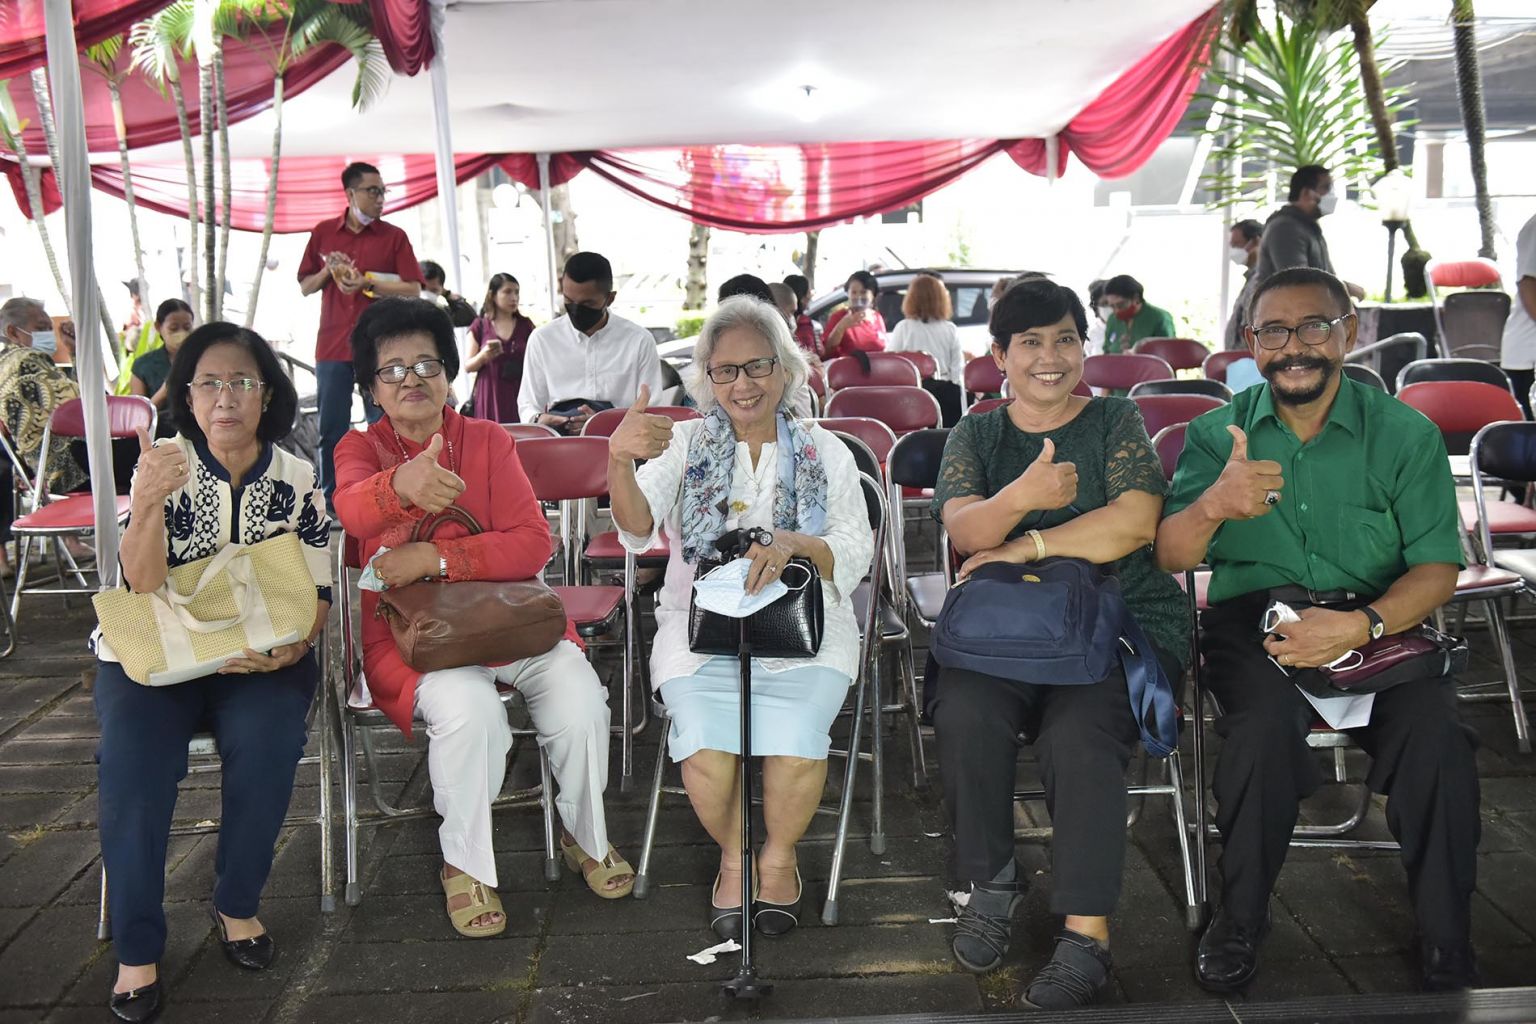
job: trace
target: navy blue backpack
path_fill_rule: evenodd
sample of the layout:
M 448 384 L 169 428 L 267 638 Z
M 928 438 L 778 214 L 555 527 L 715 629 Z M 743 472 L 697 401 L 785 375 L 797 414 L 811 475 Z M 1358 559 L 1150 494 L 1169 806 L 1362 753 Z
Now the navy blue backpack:
M 1173 688 L 1150 643 L 1124 602 L 1118 578 L 1097 565 L 1076 558 L 1052 557 L 1036 562 L 1021 564 L 998 562 L 985 564 L 949 591 L 931 636 L 930 653 L 939 666 L 968 670 L 1026 683 L 1052 685 L 1086 685 L 1104 680 L 1118 662 L 1127 676 L 1131 707 L 1147 753 L 1165 758 L 1177 748 L 1177 714 Z

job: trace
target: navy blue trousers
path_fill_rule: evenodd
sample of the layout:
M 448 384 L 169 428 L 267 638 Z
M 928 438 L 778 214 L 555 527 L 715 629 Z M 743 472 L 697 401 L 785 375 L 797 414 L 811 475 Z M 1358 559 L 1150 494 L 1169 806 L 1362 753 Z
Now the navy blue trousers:
M 284 670 L 256 675 L 213 675 L 173 686 L 149 687 L 132 682 L 118 664 L 98 662 L 94 696 L 101 732 L 99 751 L 99 831 L 106 874 L 113 940 L 119 963 L 134 966 L 157 963 L 165 950 L 166 928 L 163 907 L 166 853 L 179 782 L 187 775 L 189 741 L 197 731 L 211 731 L 217 739 L 222 771 L 222 805 L 213 894 L 214 907 L 231 918 L 254 918 L 272 864 L 275 843 L 290 801 L 296 767 L 306 740 L 305 720 L 319 674 L 313 653 Z

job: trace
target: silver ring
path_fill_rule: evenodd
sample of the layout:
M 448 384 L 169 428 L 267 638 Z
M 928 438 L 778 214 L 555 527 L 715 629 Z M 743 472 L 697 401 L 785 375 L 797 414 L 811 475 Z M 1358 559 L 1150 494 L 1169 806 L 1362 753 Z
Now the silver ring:
M 1266 491 L 1264 502 L 1267 505 L 1272 506 L 1278 503 L 1280 499 L 1280 492 L 1276 490 L 1271 489 Z

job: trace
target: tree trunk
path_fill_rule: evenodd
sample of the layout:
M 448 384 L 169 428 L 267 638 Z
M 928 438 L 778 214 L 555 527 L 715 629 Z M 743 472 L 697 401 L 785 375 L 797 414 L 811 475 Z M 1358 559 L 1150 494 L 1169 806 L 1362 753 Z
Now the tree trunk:
M 1361 78 L 1361 85 L 1370 113 L 1385 171 L 1389 172 L 1399 167 L 1398 153 L 1390 115 L 1386 106 L 1383 83 L 1375 57 L 1373 39 L 1367 13 L 1363 5 L 1356 5 L 1350 17 L 1350 26 L 1354 38 Z M 1405 221 L 1403 227 L 1404 237 L 1410 251 L 1420 248 L 1411 221 Z
M 50 270 L 66 308 L 72 310 L 70 294 L 62 275 L 46 224 L 39 179 L 37 170 L 28 160 L 19 135 L 12 133 L 9 125 L 0 118 L 0 128 L 3 128 L 7 146 L 17 157 L 33 222 L 38 232 Z
M 711 230 L 707 225 L 693 224 L 690 230 L 688 267 L 683 308 L 687 310 L 701 310 L 705 307 L 708 297 L 707 268 L 708 252 Z
M 563 184 L 551 188 L 550 201 L 552 208 L 557 215 L 554 225 L 554 237 L 558 267 L 562 266 L 571 256 L 580 251 L 577 233 L 576 216 L 571 207 L 568 186 Z
M 820 231 L 807 231 L 805 249 L 802 257 L 800 271 L 808 280 L 812 294 L 814 294 L 815 284 L 815 275 Z
M 1485 152 L 1486 121 L 1475 29 L 1473 0 L 1453 0 L 1452 11 L 1458 98 L 1464 127 L 1466 131 L 1481 237 L 1479 256 L 1496 260 L 1495 235 L 1491 200 L 1488 188 Z
M 281 147 L 284 92 L 284 79 L 279 73 L 274 79 L 273 96 L 273 109 L 275 121 L 264 224 L 258 262 L 253 279 L 245 320 L 245 327 L 252 327 L 256 313 L 262 278 L 266 269 L 270 241 L 273 233 L 278 189 L 278 177 Z
M 215 42 L 213 61 L 217 99 L 218 123 L 218 144 L 221 168 L 221 211 L 217 265 L 217 278 L 219 285 L 219 306 L 221 317 L 225 282 L 227 278 L 227 260 L 231 228 L 232 198 L 232 174 L 228 128 L 228 111 L 224 59 L 223 37 L 218 37 Z
M 168 77 L 177 115 L 187 179 L 187 217 L 189 232 L 186 287 L 190 306 L 196 311 L 200 306 L 200 288 L 198 276 L 198 236 L 199 224 L 196 169 L 196 165 L 184 92 L 178 71 Z M 178 282 L 178 294 L 182 286 L 182 282 Z
M 219 320 L 222 295 L 217 275 L 217 263 L 215 187 L 215 143 L 217 114 L 214 96 L 214 83 L 211 65 L 199 65 L 199 91 L 200 133 L 202 141 L 202 194 L 203 268 L 204 306 L 203 319 L 205 323 Z
M 128 150 L 124 114 L 119 80 L 109 75 L 107 82 L 111 98 L 120 165 L 124 183 L 124 199 L 127 206 L 135 265 L 139 285 L 141 301 L 146 310 L 153 308 L 147 286 L 131 171 L 131 164 Z

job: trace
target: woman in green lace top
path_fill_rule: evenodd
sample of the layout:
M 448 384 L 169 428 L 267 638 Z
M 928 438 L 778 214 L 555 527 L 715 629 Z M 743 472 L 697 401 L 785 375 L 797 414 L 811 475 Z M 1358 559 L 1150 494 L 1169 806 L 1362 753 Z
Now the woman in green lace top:
M 1085 398 L 1071 394 L 1082 374 L 1086 316 L 1077 294 L 1044 278 L 1013 285 L 997 304 L 991 316 L 992 353 L 1016 398 L 1008 406 L 960 420 L 947 441 L 933 507 L 962 557 L 961 578 L 988 561 L 1027 563 L 1043 556 L 1069 556 L 1116 567 L 1128 607 L 1153 643 L 1170 679 L 1182 679 L 1191 626 L 1185 598 L 1173 578 L 1157 570 L 1150 553 L 1165 492 L 1165 479 L 1135 403 L 1123 398 Z M 960 964 L 980 973 L 1000 964 L 1007 950 L 1011 915 L 1026 885 L 1014 859 L 1012 803 L 1019 734 L 1033 737 L 1054 829 L 1051 912 L 1066 917 L 1051 960 L 1026 987 L 1021 1000 L 1026 1007 L 1063 1008 L 1091 1003 L 1106 986 L 1111 965 L 1107 919 L 1120 894 L 1125 845 L 1126 797 L 1123 772 L 1140 736 L 1120 667 L 1091 686 L 1032 685 L 963 670 L 941 669 L 932 707 L 947 803 L 954 827 L 956 877 L 971 893 L 960 914 L 952 949 Z

